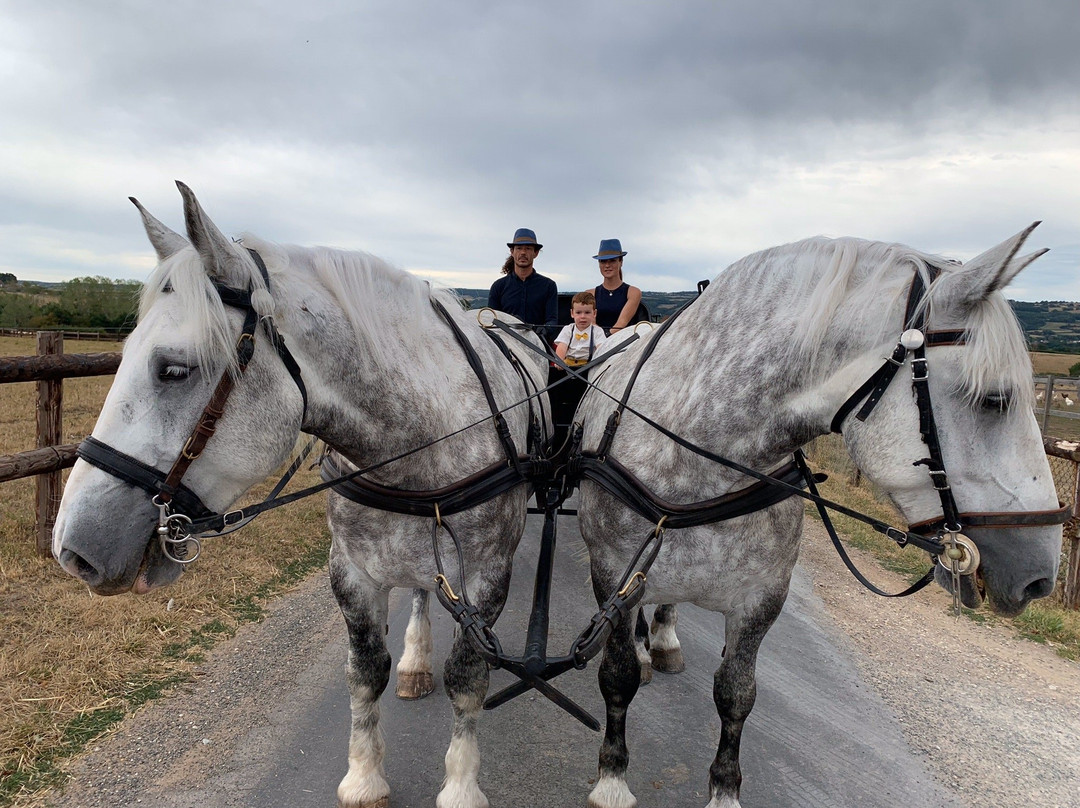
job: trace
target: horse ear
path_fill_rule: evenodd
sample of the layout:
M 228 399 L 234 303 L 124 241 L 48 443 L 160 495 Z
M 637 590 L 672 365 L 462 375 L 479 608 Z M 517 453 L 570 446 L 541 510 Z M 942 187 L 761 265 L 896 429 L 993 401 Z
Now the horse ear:
M 962 302 L 972 305 L 985 299 L 993 292 L 1004 289 L 1019 273 L 1036 259 L 1049 250 L 1043 249 L 1024 256 L 1017 257 L 1018 252 L 1027 238 L 1041 222 L 1035 222 L 1013 237 L 968 261 L 953 277 L 953 284 L 965 284 L 962 288 L 958 286 L 957 291 Z
M 136 206 L 141 216 L 145 230 L 151 243 L 155 250 L 159 261 L 163 261 L 188 246 L 187 240 L 169 228 L 153 216 L 133 197 L 128 198 Z
M 175 182 L 183 197 L 185 221 L 188 238 L 200 255 L 204 269 L 209 275 L 223 280 L 238 274 L 237 270 L 242 266 L 242 261 L 229 239 L 221 232 L 204 211 L 190 188 L 180 181 Z

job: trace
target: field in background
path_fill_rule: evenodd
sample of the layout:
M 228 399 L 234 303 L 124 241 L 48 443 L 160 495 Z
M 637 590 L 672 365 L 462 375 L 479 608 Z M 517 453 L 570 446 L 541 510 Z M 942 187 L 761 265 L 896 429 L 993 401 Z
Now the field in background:
M 1066 354 L 1031 352 L 1035 375 L 1045 375 L 1051 373 L 1057 375 L 1068 376 L 1069 368 L 1080 361 L 1080 354 Z

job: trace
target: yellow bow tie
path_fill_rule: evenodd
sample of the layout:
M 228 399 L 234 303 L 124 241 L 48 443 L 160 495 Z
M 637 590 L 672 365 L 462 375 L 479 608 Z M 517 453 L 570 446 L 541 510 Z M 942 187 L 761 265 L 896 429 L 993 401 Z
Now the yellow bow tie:
M 574 337 L 578 340 L 585 340 L 589 338 L 590 334 L 587 332 L 583 333 L 575 333 Z

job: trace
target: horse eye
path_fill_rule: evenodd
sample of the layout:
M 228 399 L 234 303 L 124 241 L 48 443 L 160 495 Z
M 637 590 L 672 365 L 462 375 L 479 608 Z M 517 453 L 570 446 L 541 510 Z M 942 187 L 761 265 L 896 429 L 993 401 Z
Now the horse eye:
M 194 368 L 185 365 L 171 364 L 164 364 L 158 371 L 158 379 L 165 382 L 170 382 L 181 381 L 189 378 Z
M 979 406 L 984 410 L 1002 412 L 1010 408 L 1011 396 L 1008 392 L 1003 391 L 986 394 L 982 399 Z

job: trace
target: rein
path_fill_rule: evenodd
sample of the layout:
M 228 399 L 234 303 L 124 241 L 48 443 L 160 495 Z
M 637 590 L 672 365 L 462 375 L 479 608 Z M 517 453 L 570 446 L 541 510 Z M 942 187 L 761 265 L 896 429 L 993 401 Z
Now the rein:
M 521 377 L 526 397 L 500 410 L 479 356 L 454 319 L 437 300 L 431 303 L 454 335 L 480 383 L 491 414 L 455 432 L 371 466 L 343 474 L 332 451 L 323 456 L 322 483 L 280 498 L 276 496 L 304 458 L 299 458 L 265 502 L 216 515 L 181 480 L 214 434 L 233 388 L 254 354 L 255 336 L 261 322 L 307 406 L 307 394 L 298 365 L 269 317 L 260 318 L 251 303 L 251 293 L 213 282 L 223 304 L 245 311 L 244 325 L 236 344 L 237 373 L 226 369 L 171 469 L 166 474 L 89 436 L 78 448 L 80 458 L 151 494 L 160 516 L 157 531 L 164 555 L 181 564 L 191 563 L 199 556 L 200 544 L 193 534 L 239 527 L 260 513 L 330 488 L 358 503 L 383 510 L 433 519 L 432 540 L 438 597 L 484 660 L 513 673 L 520 680 L 486 700 L 487 710 L 533 688 L 594 729 L 600 729 L 597 720 L 546 681 L 573 667 L 581 669 L 600 651 L 614 627 L 629 616 L 644 595 L 646 577 L 661 548 L 666 527 L 685 528 L 743 516 L 797 495 L 815 503 L 846 566 L 872 591 L 885 596 L 856 570 L 841 546 L 826 509 L 858 519 L 902 546 L 913 544 L 950 563 L 957 598 L 960 574 L 975 574 L 979 554 L 973 542 L 959 534 L 962 524 L 996 527 L 1062 524 L 1069 509 L 998 514 L 963 514 L 958 511 L 947 480 L 930 403 L 925 347 L 964 344 L 963 331 L 925 332 L 920 304 L 926 290 L 917 271 L 909 292 L 904 333 L 890 358 L 842 404 L 831 424 L 835 432 L 862 401 L 856 420 L 866 420 L 911 352 L 914 388 L 920 415 L 920 431 L 930 454 L 915 465 L 926 465 L 942 503 L 943 517 L 902 530 L 819 496 L 815 484 L 826 478 L 811 473 L 799 449 L 788 464 L 768 475 L 694 445 L 629 405 L 629 396 L 642 368 L 661 338 L 689 302 L 663 323 L 640 354 L 619 400 L 584 377 L 584 373 L 627 347 L 638 335 L 602 356 L 576 368 L 540 349 L 496 317 L 481 325 Z M 546 657 L 548 607 L 558 508 L 580 480 L 588 478 L 655 525 L 636 551 L 619 584 L 563 657 Z M 468 510 L 525 483 L 533 484 L 545 518 L 525 655 L 509 657 L 466 593 L 464 559 L 460 542 L 443 517 Z M 758 481 L 749 487 L 701 502 L 677 504 L 663 500 L 609 454 L 623 412 L 629 412 L 687 450 Z M 491 420 L 506 458 L 443 488 L 421 491 L 396 489 L 365 479 L 363 475 Z M 542 394 L 573 377 L 616 402 L 596 452 L 581 451 L 582 424 L 576 425 L 569 462 L 557 470 L 547 454 L 550 442 L 532 405 L 535 398 L 542 409 Z M 495 329 L 517 340 L 567 372 L 565 377 L 538 390 Z M 526 402 L 529 407 L 529 454 L 519 454 L 503 414 Z M 439 547 L 440 529 L 450 537 L 457 557 L 460 593 L 446 576 Z M 269 274 L 259 254 L 249 251 L 269 289 Z M 898 596 L 917 591 L 931 580 L 933 569 L 924 579 Z M 933 538 L 913 530 L 937 531 Z

